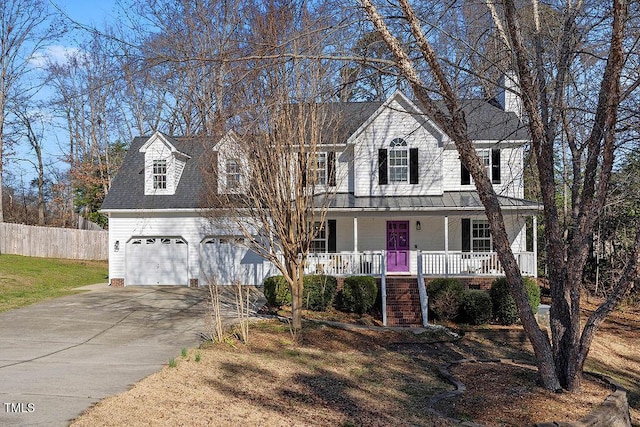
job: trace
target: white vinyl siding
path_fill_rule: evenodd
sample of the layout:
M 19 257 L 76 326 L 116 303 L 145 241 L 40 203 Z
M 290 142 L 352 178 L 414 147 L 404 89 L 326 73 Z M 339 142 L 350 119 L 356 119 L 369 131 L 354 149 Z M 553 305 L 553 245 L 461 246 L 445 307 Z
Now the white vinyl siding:
M 134 238 L 145 237 L 154 238 L 181 237 L 187 244 L 187 279 L 202 279 L 201 274 L 202 259 L 200 255 L 201 242 L 207 237 L 211 236 L 230 235 L 230 230 L 226 227 L 213 225 L 210 220 L 196 213 L 158 212 L 151 213 L 133 212 L 129 214 L 117 213 L 111 213 L 109 220 L 109 278 L 125 278 L 125 286 L 129 284 L 126 279 L 126 256 L 129 242 Z M 249 264 L 264 263 L 261 257 L 235 259 L 239 265 L 243 265 L 245 269 L 252 268 Z M 234 271 L 232 265 L 233 261 L 229 260 L 229 272 Z M 269 263 L 260 268 L 268 271 Z M 262 281 L 252 284 L 261 285 Z M 207 284 L 201 281 L 200 286 Z M 114 250 L 118 245 L 118 251 Z
M 437 131 L 432 127 L 424 116 L 417 116 L 404 112 L 410 107 L 395 99 L 387 108 L 382 111 L 354 141 L 354 191 L 356 196 L 364 197 L 372 196 L 442 195 L 442 151 Z M 417 158 L 419 184 L 410 184 L 408 178 L 403 182 L 392 182 L 390 175 L 387 185 L 378 185 L 378 149 L 390 150 L 390 142 L 396 138 L 400 138 L 406 141 L 408 148 L 418 148 L 418 160 Z
M 501 184 L 493 184 L 494 188 L 499 195 L 518 198 L 524 197 L 523 182 L 523 147 L 500 147 L 500 158 Z M 445 148 L 442 154 L 443 164 L 443 191 L 475 191 L 475 186 L 472 180 L 470 185 L 461 185 L 461 164 L 458 152 L 453 145 L 453 143 L 449 143 Z M 486 148 L 489 155 L 489 163 L 490 161 L 490 149 Z M 485 150 L 485 148 L 479 148 L 479 150 Z

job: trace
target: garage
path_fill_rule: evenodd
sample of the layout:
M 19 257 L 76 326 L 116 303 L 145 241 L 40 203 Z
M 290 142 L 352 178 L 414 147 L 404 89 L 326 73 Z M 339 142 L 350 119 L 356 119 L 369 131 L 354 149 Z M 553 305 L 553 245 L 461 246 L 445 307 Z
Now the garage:
M 125 284 L 130 285 L 188 285 L 188 244 L 182 237 L 135 237 L 127 242 L 126 255 L 126 269 Z
M 201 243 L 200 251 L 201 263 L 201 284 L 213 283 L 214 277 L 219 285 L 231 285 L 238 282 L 244 285 L 253 285 L 260 286 L 265 277 L 269 276 L 272 269 L 270 262 L 264 262 L 263 258 L 246 247 L 244 238 L 239 236 L 212 236 L 204 239 Z

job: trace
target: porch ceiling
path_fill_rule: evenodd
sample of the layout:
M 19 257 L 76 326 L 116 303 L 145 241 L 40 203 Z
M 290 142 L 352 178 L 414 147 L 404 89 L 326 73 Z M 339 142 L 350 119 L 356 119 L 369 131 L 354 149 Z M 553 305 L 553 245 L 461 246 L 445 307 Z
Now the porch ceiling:
M 333 195 L 329 207 L 330 211 L 409 211 L 432 212 L 483 212 L 484 208 L 477 193 L 473 191 L 461 192 L 447 192 L 439 196 L 390 196 L 368 197 L 357 197 L 350 193 L 340 193 Z M 502 210 L 517 211 L 521 214 L 526 213 L 535 214 L 541 209 L 541 205 L 533 201 L 502 196 L 498 196 Z

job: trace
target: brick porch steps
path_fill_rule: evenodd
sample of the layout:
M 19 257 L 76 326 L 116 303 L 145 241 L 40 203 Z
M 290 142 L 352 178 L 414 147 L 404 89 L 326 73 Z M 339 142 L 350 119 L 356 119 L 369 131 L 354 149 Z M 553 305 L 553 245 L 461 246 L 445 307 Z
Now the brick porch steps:
M 386 282 L 387 304 L 387 326 L 400 326 L 409 327 L 422 326 L 422 317 L 420 300 L 416 277 L 405 277 L 393 278 L 387 277 Z

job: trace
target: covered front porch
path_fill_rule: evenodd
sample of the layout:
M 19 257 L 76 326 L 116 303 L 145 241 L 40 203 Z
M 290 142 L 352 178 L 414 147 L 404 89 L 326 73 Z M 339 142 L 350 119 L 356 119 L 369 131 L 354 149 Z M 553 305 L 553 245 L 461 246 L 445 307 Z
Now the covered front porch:
M 494 250 L 488 222 L 483 212 L 461 209 L 457 211 L 433 212 L 328 212 L 325 224 L 316 224 L 322 228 L 313 244 L 314 251 L 308 255 L 305 267 L 306 273 L 322 273 L 340 276 L 351 275 L 400 275 L 449 277 L 454 276 L 497 276 L 505 274 Z M 522 275 L 537 277 L 537 223 L 535 214 L 525 214 L 521 211 L 506 211 L 504 217 L 509 241 Z
M 485 252 L 477 253 L 454 251 L 416 251 L 409 251 L 409 263 L 417 266 L 415 275 L 426 277 L 430 276 L 441 277 L 459 276 L 463 277 L 488 276 L 498 276 L 505 275 L 496 252 Z M 397 272 L 389 271 L 389 262 L 386 251 L 365 251 L 361 252 L 312 253 L 307 256 L 305 267 L 305 274 L 324 274 L 336 276 L 368 275 L 377 276 L 388 275 L 397 276 L 405 274 L 411 275 L 411 272 Z M 520 271 L 523 276 L 537 277 L 536 258 L 535 252 L 515 252 L 516 261 L 520 267 Z

